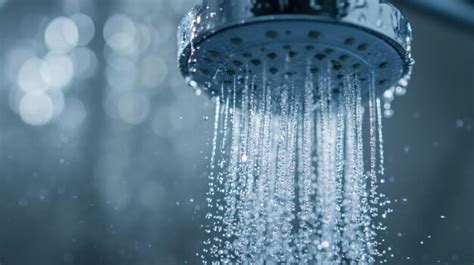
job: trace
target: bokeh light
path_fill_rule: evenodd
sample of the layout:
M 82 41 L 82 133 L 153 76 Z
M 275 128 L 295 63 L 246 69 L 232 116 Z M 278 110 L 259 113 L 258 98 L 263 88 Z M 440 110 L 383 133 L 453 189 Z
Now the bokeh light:
M 47 83 L 49 87 L 54 88 L 63 88 L 67 86 L 72 80 L 74 76 L 74 65 L 72 60 L 70 56 L 68 55 L 58 53 L 50 52 L 45 57 L 41 64 L 40 71 L 42 79 Z
M 17 84 L 19 88 L 26 92 L 37 90 L 46 90 L 48 87 L 48 83 L 45 81 L 41 72 L 41 68 L 43 61 L 37 57 L 33 57 L 24 62 L 19 71 L 17 79 Z
M 105 24 L 103 34 L 104 34 L 104 38 L 107 44 L 108 45 L 117 52 L 125 52 L 133 47 L 134 42 L 136 34 L 136 29 L 135 24 L 132 19 L 124 15 L 118 14 L 109 18 Z
M 61 114 L 65 108 L 65 97 L 62 89 L 51 89 L 47 91 L 47 92 L 53 104 L 53 114 L 52 119 L 54 119 L 61 115 Z
M 52 118 L 54 113 L 54 109 L 53 102 L 48 94 L 42 91 L 31 91 L 24 95 L 20 103 L 19 109 L 22 120 L 26 123 L 32 125 L 36 126 L 43 125 L 47 124 Z
M 73 20 L 69 18 L 63 17 L 58 17 L 51 21 L 47 27 L 45 33 L 45 42 L 48 48 L 55 51 L 60 52 L 67 52 L 71 50 L 78 45 L 79 39 L 79 32 L 77 27 Z
M 94 77 L 98 70 L 99 61 L 95 53 L 88 46 L 94 38 L 96 31 L 93 19 L 88 15 L 79 11 L 81 5 L 78 1 L 65 3 L 69 11 L 75 10 L 70 17 L 62 16 L 56 17 L 49 21 L 45 17 L 25 18 L 23 22 L 36 21 L 40 30 L 44 31 L 43 40 L 25 40 L 16 47 L 7 52 L 4 73 L 8 80 L 13 85 L 9 92 L 9 103 L 12 110 L 19 114 L 25 123 L 33 126 L 45 125 L 58 118 L 65 110 L 72 110 L 67 107 L 67 102 L 72 102 L 77 110 L 81 110 L 80 104 L 74 101 L 67 100 L 67 94 L 76 79 L 86 80 Z M 75 126 L 68 125 L 62 127 L 70 128 Z
M 89 44 L 91 42 L 95 35 L 95 26 L 93 20 L 88 15 L 80 13 L 76 13 L 78 14 L 75 14 L 70 17 L 77 27 L 78 31 L 79 37 L 77 45 L 81 46 L 85 46 Z
M 71 56 L 73 61 L 74 66 L 75 76 L 82 79 L 88 79 L 93 77 L 97 73 L 98 63 L 98 59 L 95 53 L 90 49 L 86 47 L 78 47 L 71 52 Z

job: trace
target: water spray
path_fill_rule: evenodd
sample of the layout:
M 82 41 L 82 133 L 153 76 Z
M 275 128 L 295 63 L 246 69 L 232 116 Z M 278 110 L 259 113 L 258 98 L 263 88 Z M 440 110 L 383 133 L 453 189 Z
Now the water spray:
M 216 103 L 215 132 L 211 162 L 210 189 L 208 194 L 209 224 L 206 229 L 208 236 L 202 256 L 204 263 L 259 263 L 371 264 L 384 261 L 383 241 L 376 232 L 386 229 L 380 221 L 390 212 L 390 201 L 377 191 L 384 170 L 382 115 L 391 116 L 391 103 L 396 95 L 405 94 L 414 62 L 411 55 L 411 28 L 407 20 L 399 10 L 384 0 L 205 0 L 185 17 L 179 29 L 179 68 L 190 86 L 211 96 Z

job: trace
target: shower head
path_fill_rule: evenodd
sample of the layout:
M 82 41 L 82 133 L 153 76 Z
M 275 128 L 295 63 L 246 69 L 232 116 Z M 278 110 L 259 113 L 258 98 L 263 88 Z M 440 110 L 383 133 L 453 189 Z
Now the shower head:
M 251 73 L 255 85 L 265 81 L 270 85 L 277 86 L 290 78 L 297 88 L 299 82 L 304 82 L 308 74 L 317 75 L 323 71 L 329 72 L 335 90 L 343 85 L 342 78 L 348 74 L 357 75 L 363 87 L 369 87 L 368 82 L 373 81 L 379 95 L 390 88 L 407 85 L 414 61 L 411 56 L 411 28 L 409 23 L 399 10 L 384 0 L 203 0 L 203 3 L 195 7 L 183 20 L 179 28 L 178 38 L 179 52 L 179 66 L 183 75 L 192 87 L 201 89 L 212 95 L 226 94 L 221 84 L 231 84 L 235 82 L 244 82 L 244 77 Z M 368 98 L 368 91 L 363 91 L 364 99 Z

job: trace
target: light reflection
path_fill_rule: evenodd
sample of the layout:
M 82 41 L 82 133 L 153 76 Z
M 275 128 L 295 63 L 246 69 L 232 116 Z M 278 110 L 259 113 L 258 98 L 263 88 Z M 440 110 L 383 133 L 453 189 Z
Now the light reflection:
M 80 13 L 78 13 L 71 16 L 72 22 L 73 20 L 76 25 L 78 30 L 79 36 L 78 42 L 77 45 L 80 46 L 85 46 L 89 44 L 92 40 L 94 38 L 95 32 L 95 26 L 93 21 L 88 15 Z
M 54 119 L 58 117 L 63 111 L 65 107 L 65 97 L 63 91 L 60 89 L 50 89 L 52 90 L 48 90 L 47 93 L 49 96 L 53 104 L 53 112 L 52 119 Z
M 20 102 L 19 109 L 22 120 L 26 123 L 34 126 L 38 126 L 46 124 L 50 121 L 54 113 L 54 109 L 53 102 L 48 94 L 42 91 L 32 91 L 24 95 Z
M 25 123 L 32 125 L 44 125 L 57 118 L 65 108 L 65 92 L 76 78 L 81 79 L 89 79 L 97 73 L 98 59 L 94 52 L 87 47 L 94 37 L 95 33 L 95 26 L 92 18 L 85 14 L 77 12 L 69 18 L 63 16 L 57 17 L 46 23 L 46 27 L 41 26 L 43 22 L 39 23 L 39 28 L 44 29 L 44 44 L 38 40 L 27 40 L 18 48 L 13 49 L 7 53 L 4 71 L 8 81 L 14 84 L 18 89 L 10 88 L 9 102 L 13 111 L 17 112 Z M 46 111 L 42 114 L 36 114 L 32 113 L 34 109 Z M 49 112 L 51 105 L 53 110 L 51 116 Z M 27 107 L 26 103 L 32 105 Z M 39 91 L 43 93 L 33 93 Z
M 107 44 L 108 45 L 117 52 L 125 52 L 131 48 L 134 43 L 136 32 L 136 28 L 134 23 L 128 16 L 122 15 L 114 15 L 107 20 L 104 27 L 104 38 Z
M 40 71 L 42 79 L 47 83 L 50 88 L 63 88 L 67 86 L 72 80 L 74 76 L 74 66 L 71 57 L 67 55 L 56 53 L 49 53 L 44 59 L 41 63 Z
M 48 48 L 55 51 L 62 52 L 67 52 L 71 50 L 78 45 L 79 37 L 79 32 L 77 27 L 73 20 L 65 17 L 58 17 L 51 21 L 46 29 L 45 34 L 45 42 Z
M 17 79 L 17 84 L 19 88 L 26 92 L 38 90 L 45 90 L 48 88 L 48 84 L 44 79 L 41 73 L 42 60 L 36 57 L 32 57 L 23 63 L 19 71 Z
M 98 60 L 96 55 L 93 51 L 86 47 L 78 47 L 71 52 L 71 56 L 73 61 L 75 73 L 76 77 L 83 79 L 88 79 L 93 77 L 97 72 L 98 64 Z

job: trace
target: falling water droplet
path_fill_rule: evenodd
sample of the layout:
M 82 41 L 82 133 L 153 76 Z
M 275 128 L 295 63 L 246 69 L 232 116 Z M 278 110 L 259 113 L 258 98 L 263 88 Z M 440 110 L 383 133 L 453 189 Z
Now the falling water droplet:
M 378 190 L 378 185 L 386 180 L 378 178 L 384 173 L 383 162 L 382 103 L 375 95 L 374 81 L 369 89 L 363 86 L 356 75 L 342 75 L 343 85 L 339 93 L 333 94 L 332 68 L 320 69 L 318 77 L 308 78 L 300 90 L 289 78 L 278 86 L 265 85 L 257 87 L 254 83 L 255 75 L 247 73 L 242 82 L 234 80 L 234 89 L 223 98 L 216 98 L 215 129 L 212 149 L 210 183 L 206 201 L 210 210 L 206 217 L 209 223 L 205 230 L 209 237 L 205 242 L 204 258 L 218 263 L 224 261 L 239 261 L 259 264 L 263 263 L 340 264 L 347 260 L 373 264 L 376 257 L 384 254 L 379 249 L 378 231 L 385 230 L 384 226 L 375 221 L 377 217 L 385 218 L 393 211 L 388 208 L 379 213 L 379 209 L 390 204 Z M 369 108 L 364 108 L 362 97 L 368 89 L 370 93 Z M 369 119 L 369 135 L 367 140 L 363 126 Z M 370 143 L 368 153 L 364 152 L 366 142 Z M 219 94 L 224 95 L 224 86 Z M 266 76 L 262 76 L 264 85 Z

